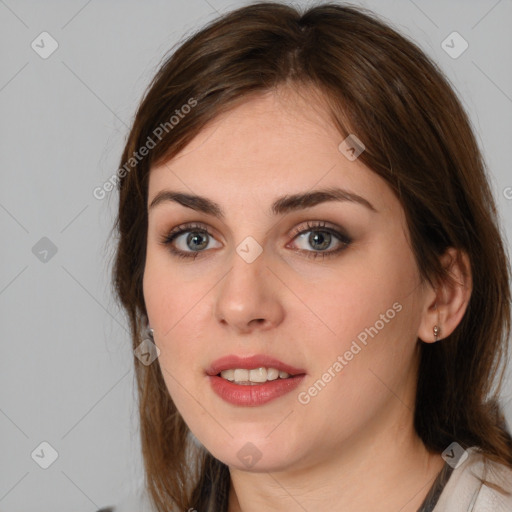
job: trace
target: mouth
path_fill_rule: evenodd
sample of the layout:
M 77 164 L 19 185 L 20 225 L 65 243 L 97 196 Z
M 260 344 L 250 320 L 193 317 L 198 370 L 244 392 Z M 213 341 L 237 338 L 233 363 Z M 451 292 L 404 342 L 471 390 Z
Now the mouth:
M 206 371 L 208 377 L 213 390 L 219 397 L 230 404 L 242 406 L 259 406 L 278 398 L 290 392 L 297 387 L 306 375 L 305 370 L 297 368 L 265 355 L 259 355 L 248 357 L 241 357 L 232 355 L 222 358 L 214 362 Z
M 262 367 L 250 369 L 241 368 L 224 370 L 216 375 L 222 378 L 238 385 L 257 385 L 262 383 L 279 379 L 287 379 L 293 376 L 286 372 L 272 367 L 268 368 Z

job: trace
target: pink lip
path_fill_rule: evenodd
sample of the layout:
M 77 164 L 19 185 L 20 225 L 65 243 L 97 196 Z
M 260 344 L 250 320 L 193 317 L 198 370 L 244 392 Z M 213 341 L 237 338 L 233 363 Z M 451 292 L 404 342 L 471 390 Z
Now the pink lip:
M 305 371 L 291 366 L 269 356 L 261 355 L 242 357 L 231 355 L 216 360 L 206 371 L 213 391 L 225 401 L 231 404 L 241 406 L 258 406 L 267 403 L 292 391 L 301 383 L 305 376 Z M 286 372 L 292 376 L 287 379 L 278 379 L 259 384 L 247 385 L 239 385 L 217 376 L 222 370 L 239 368 L 248 369 L 260 368 L 258 367 L 270 367 Z

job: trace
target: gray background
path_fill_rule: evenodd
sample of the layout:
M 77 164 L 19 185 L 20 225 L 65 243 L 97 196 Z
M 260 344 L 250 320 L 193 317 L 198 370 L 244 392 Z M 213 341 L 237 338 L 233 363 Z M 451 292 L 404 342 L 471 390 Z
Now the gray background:
M 98 201 L 92 192 L 116 171 L 127 130 L 142 93 L 164 55 L 178 41 L 219 14 L 250 2 L 214 0 L 88 1 L 48 1 L 0 0 L 0 43 L 2 62 L 0 74 L 1 146 L 0 222 L 2 233 L 0 296 L 2 355 L 0 359 L 0 512 L 65 511 L 88 512 L 109 504 L 116 504 L 140 482 L 141 474 L 132 356 L 127 328 L 108 288 L 112 246 L 108 239 L 117 200 L 115 192 Z M 511 150 L 512 120 L 512 73 L 510 62 L 512 51 L 512 1 L 447 1 L 378 0 L 352 3 L 373 9 L 414 40 L 442 67 L 456 88 L 470 114 L 487 159 L 503 222 L 510 239 L 512 202 Z M 455 60 L 446 53 L 440 44 L 455 30 L 470 44 L 467 50 Z M 30 455 L 45 440 L 58 452 L 58 459 L 47 469 L 42 469 Z M 45 30 L 58 42 L 58 49 L 45 60 L 30 45 Z M 512 388 L 509 377 L 503 396 L 508 422 L 512 424 Z M 50 239 L 58 251 L 37 254 L 49 246 L 43 237 Z

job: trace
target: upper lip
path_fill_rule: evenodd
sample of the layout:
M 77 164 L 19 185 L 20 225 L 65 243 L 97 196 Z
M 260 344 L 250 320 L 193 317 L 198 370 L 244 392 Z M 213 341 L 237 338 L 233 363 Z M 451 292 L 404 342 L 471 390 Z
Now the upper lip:
M 206 369 L 206 373 L 211 376 L 217 375 L 224 370 L 231 369 L 253 369 L 262 367 L 269 368 L 274 368 L 280 371 L 283 371 L 291 375 L 305 374 L 305 370 L 298 368 L 296 368 L 268 355 L 264 355 L 259 355 L 247 356 L 227 355 L 216 360 Z

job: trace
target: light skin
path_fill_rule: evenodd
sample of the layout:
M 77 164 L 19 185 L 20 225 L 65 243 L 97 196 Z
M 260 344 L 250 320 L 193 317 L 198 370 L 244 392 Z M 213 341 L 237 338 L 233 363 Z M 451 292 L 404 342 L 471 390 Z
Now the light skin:
M 428 452 L 412 427 L 420 344 L 434 342 L 433 325 L 441 326 L 441 338 L 448 336 L 463 318 L 471 292 L 470 278 L 464 274 L 465 256 L 457 263 L 453 249 L 442 258 L 459 284 L 441 283 L 433 287 L 422 280 L 412 252 L 403 209 L 386 182 L 358 160 L 351 161 L 337 148 L 343 139 L 319 104 L 308 104 L 294 92 L 284 89 L 251 99 L 208 124 L 188 146 L 169 161 L 150 170 L 148 206 L 162 189 L 206 197 L 225 211 L 222 219 L 169 200 L 149 208 L 147 250 L 143 287 L 148 317 L 160 355 L 158 359 L 169 393 L 193 434 L 213 455 L 229 466 L 231 477 L 229 512 L 326 510 L 347 511 L 416 512 L 444 463 L 440 455 Z M 265 353 L 307 372 L 300 388 L 259 407 L 229 405 L 212 391 L 205 371 L 215 359 L 232 354 L 243 356 Z M 359 351 L 306 405 L 299 402 L 298 394 L 308 391 L 365 330 L 397 303 L 402 307 Z M 269 208 L 277 198 L 336 186 L 362 198 L 373 207 L 351 200 L 324 202 L 273 216 Z M 200 251 L 186 236 L 198 231 L 196 227 L 174 239 L 174 247 L 190 254 L 201 252 L 196 258 L 178 258 L 162 240 L 172 229 L 188 222 L 201 225 L 210 235 L 197 234 Z M 262 253 L 250 264 L 235 250 L 250 235 L 262 247 Z M 262 457 L 250 469 L 236 454 L 247 442 L 256 446 Z M 325 233 L 326 226 L 349 236 L 350 243 L 343 243 Z M 312 254 L 338 250 L 330 256 L 312 258 Z M 297 238 L 294 227 L 307 233 Z

